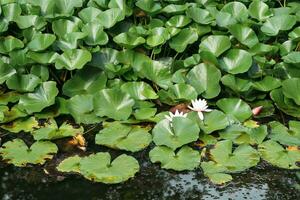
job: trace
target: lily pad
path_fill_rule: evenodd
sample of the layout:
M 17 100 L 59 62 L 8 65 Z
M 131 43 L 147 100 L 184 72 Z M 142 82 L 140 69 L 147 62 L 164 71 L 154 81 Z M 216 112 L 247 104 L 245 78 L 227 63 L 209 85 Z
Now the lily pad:
M 294 100 L 297 105 L 300 105 L 300 94 L 298 92 L 294 92 L 300 90 L 300 78 L 291 78 L 282 82 L 282 91 L 284 95 L 285 96 Z
M 2 125 L 1 128 L 9 131 L 13 133 L 18 133 L 22 131 L 27 132 L 32 132 L 34 129 L 39 127 L 39 125 L 38 120 L 34 117 L 30 117 L 28 118 L 24 118 L 18 119 L 14 121 L 7 124 Z M 4 117 L 9 117 L 4 115 Z M 3 119 L 5 120 L 5 118 Z M 22 115 L 21 116 L 22 118 Z
M 274 16 L 270 18 L 268 18 L 261 28 L 261 31 L 267 35 L 272 36 L 278 35 L 279 31 L 286 31 L 292 29 L 292 28 L 296 23 L 296 16 L 288 15 L 282 15 L 278 16 Z
M 204 133 L 209 134 L 215 131 L 224 129 L 229 125 L 229 121 L 226 115 L 222 112 L 217 110 L 213 110 L 212 112 L 204 113 L 204 120 L 199 121 L 200 127 L 200 129 L 204 131 Z
M 79 69 L 83 68 L 86 63 L 90 61 L 91 61 L 92 57 L 89 51 L 80 49 L 69 49 L 71 50 L 67 50 L 56 59 L 55 66 L 57 69 L 61 69 L 65 68 L 69 70 Z
M 80 134 L 82 135 L 84 131 L 83 127 L 79 126 L 73 126 L 73 125 L 66 122 L 65 122 L 59 127 L 54 119 L 47 121 L 44 126 L 32 131 L 32 134 L 35 140 L 53 140 L 62 138 L 75 136 Z
M 125 93 L 129 94 L 133 99 L 137 100 L 156 99 L 158 98 L 158 96 L 150 85 L 144 82 L 126 82 L 128 83 L 124 83 L 121 87 L 121 90 Z
M 126 125 L 116 121 L 117 122 L 107 123 L 104 124 L 104 129 L 102 130 L 97 134 L 96 133 L 95 143 L 101 145 L 107 146 L 116 149 L 120 149 L 129 151 L 134 152 L 139 151 L 145 148 L 149 145 L 152 140 L 152 137 L 148 132 L 147 128 L 143 128 L 139 126 L 132 126 Z
M 132 112 L 132 108 L 134 104 L 134 100 L 127 94 L 124 93 L 118 89 L 104 89 L 95 94 L 94 101 L 94 107 L 96 115 L 101 117 L 106 116 L 113 119 L 118 120 L 124 120 L 128 119 Z
M 217 57 L 219 56 L 231 47 L 231 43 L 229 37 L 221 35 L 213 35 L 209 36 L 201 42 L 201 43 L 199 47 L 200 51 L 208 51 L 212 53 Z
M 269 125 L 271 128 L 271 133 L 269 136 L 269 138 L 280 143 L 284 145 L 296 146 L 300 146 L 300 122 L 296 121 L 289 121 L 289 128 L 285 127 L 284 125 L 279 122 L 272 121 L 274 122 L 269 123 Z
M 181 148 L 175 153 L 171 148 L 164 146 L 157 146 L 149 152 L 149 156 L 151 160 L 151 162 L 156 163 L 158 162 L 161 163 L 161 167 L 165 169 L 171 169 L 176 171 L 191 170 L 198 168 L 200 164 L 200 153 L 197 151 L 187 146 L 184 146 Z
M 221 63 L 220 64 L 222 69 L 227 72 L 232 74 L 236 74 L 243 73 L 248 71 L 252 65 L 252 58 L 251 54 L 244 50 L 238 49 L 232 49 L 228 51 L 221 61 Z
M 164 145 L 169 147 L 174 150 L 184 145 L 197 140 L 199 136 L 199 132 L 200 132 L 199 128 L 195 122 L 187 118 L 179 117 L 174 117 L 171 122 L 166 119 L 163 120 L 158 123 L 154 128 L 152 132 L 153 136 L 153 140 L 156 145 Z
M 236 98 L 225 98 L 221 99 L 216 103 L 219 108 L 224 112 L 227 114 L 231 115 L 235 118 L 242 122 L 251 117 L 252 116 L 252 112 L 250 107 L 247 103 L 240 99 Z
M 219 82 L 221 78 L 221 73 L 219 69 L 218 69 L 213 65 L 201 63 L 201 64 L 197 65 L 191 69 L 187 75 L 187 82 L 196 89 L 196 90 L 198 94 L 202 94 L 203 97 L 208 98 L 212 98 L 217 97 L 221 90 L 219 83 Z
M 40 141 L 33 143 L 31 147 L 29 149 L 28 147 L 23 140 L 19 139 L 14 139 L 14 140 L 7 142 L 1 147 L 0 152 L 1 157 L 2 156 L 3 160 L 9 163 L 19 167 L 24 167 L 28 164 L 43 164 L 45 163 L 47 159 L 52 159 L 53 155 L 53 154 L 57 153 L 58 149 L 56 145 L 53 143 L 46 141 Z
M 134 157 L 123 154 L 119 156 L 112 161 L 111 162 L 111 157 L 109 153 L 104 153 L 100 152 L 102 153 L 93 154 L 87 157 L 82 158 L 80 162 L 80 172 L 84 177 L 88 179 L 96 182 L 100 182 L 108 184 L 114 184 L 126 181 L 134 176 L 139 170 L 139 163 Z
M 32 93 L 28 93 L 21 97 L 18 104 L 20 108 L 26 110 L 27 113 L 39 112 L 45 108 L 55 103 L 55 99 L 58 93 L 58 90 L 56 86 L 56 82 L 52 81 L 47 81 L 49 82 L 44 82 Z
M 300 150 L 296 149 L 291 149 L 291 150 L 283 148 L 282 146 L 275 141 L 271 140 L 269 140 L 259 145 L 259 150 L 263 159 L 272 164 L 281 168 L 290 169 L 299 169 L 299 166 L 296 165 L 297 161 L 298 163 L 300 159 Z
M 80 157 L 76 155 L 76 156 L 69 157 L 65 159 L 57 166 L 57 170 L 61 172 L 75 172 L 80 173 L 80 163 L 81 157 Z

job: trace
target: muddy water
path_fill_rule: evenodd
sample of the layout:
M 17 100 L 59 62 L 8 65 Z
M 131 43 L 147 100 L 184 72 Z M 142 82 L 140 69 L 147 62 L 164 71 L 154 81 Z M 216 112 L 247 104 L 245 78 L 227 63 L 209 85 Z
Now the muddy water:
M 296 171 L 283 170 L 274 168 L 265 164 L 261 164 L 253 169 L 237 174 L 233 175 L 234 180 L 228 184 L 221 186 L 217 186 L 212 184 L 198 171 L 178 173 L 162 170 L 156 165 L 151 164 L 146 158 L 141 164 L 141 172 L 133 179 L 122 184 L 112 185 L 107 185 L 90 182 L 78 176 L 74 175 L 63 177 L 55 175 L 45 175 L 42 169 L 30 168 L 25 169 L 10 167 L 12 166 L 0 167 L 0 200 L 41 200 L 45 199 L 61 200 L 75 200 L 80 199 L 95 200 L 100 199 L 119 200 L 131 200 L 170 199 L 174 200 L 189 199 L 230 199 L 234 200 L 241 199 L 251 199 L 255 200 L 266 199 L 278 199 L 283 200 L 294 199 L 292 200 L 300 199 L 300 190 L 295 189 L 299 186 L 299 181 L 296 176 Z

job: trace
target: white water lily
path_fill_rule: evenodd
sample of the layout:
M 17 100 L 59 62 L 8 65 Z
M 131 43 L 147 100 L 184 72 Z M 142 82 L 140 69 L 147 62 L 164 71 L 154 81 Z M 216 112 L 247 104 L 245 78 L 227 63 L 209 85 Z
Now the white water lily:
M 177 109 L 174 114 L 171 112 L 169 112 L 169 115 L 165 115 L 165 118 L 171 122 L 172 122 L 173 118 L 176 117 L 186 117 L 187 116 L 187 112 L 185 115 L 183 112 L 179 112 Z
M 200 119 L 200 120 L 204 120 L 204 117 L 203 112 L 210 112 L 213 110 L 209 109 L 208 108 L 207 101 L 204 99 L 194 99 L 196 100 L 192 100 L 192 107 L 190 106 L 187 107 L 193 111 L 196 111 L 197 112 Z

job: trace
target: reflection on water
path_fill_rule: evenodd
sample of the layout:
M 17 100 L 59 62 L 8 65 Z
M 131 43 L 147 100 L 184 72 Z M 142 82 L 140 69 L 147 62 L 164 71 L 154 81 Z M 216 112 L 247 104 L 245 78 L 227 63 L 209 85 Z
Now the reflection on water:
M 223 186 L 217 186 L 212 184 L 198 171 L 178 173 L 162 170 L 157 166 L 149 163 L 149 161 L 142 162 L 141 172 L 133 179 L 123 184 L 113 185 L 107 185 L 96 183 L 92 183 L 76 176 L 69 177 L 62 181 L 58 181 L 59 177 L 45 177 L 42 170 L 13 168 L 13 167 L 0 168 L 0 180 L 1 186 L 0 199 L 5 200 L 13 200 L 22 199 L 26 200 L 61 199 L 73 199 L 71 200 L 82 199 L 96 200 L 104 199 L 115 200 L 119 199 L 123 200 L 127 200 L 170 199 L 174 200 L 189 199 L 202 199 L 206 200 L 217 199 L 251 199 L 255 200 L 266 199 L 294 199 L 300 199 L 299 191 L 293 188 L 293 185 L 297 184 L 297 179 L 294 171 L 289 171 L 277 169 L 269 167 L 257 167 L 242 173 L 233 175 L 234 180 L 228 184 Z

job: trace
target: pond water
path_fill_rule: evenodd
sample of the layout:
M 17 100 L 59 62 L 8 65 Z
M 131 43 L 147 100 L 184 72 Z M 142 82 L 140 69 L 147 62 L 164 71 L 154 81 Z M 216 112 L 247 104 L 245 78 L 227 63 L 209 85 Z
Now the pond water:
M 153 165 L 147 160 L 145 154 L 145 158 L 141 165 L 141 170 L 136 177 L 122 184 L 112 185 L 105 185 L 88 181 L 76 175 L 71 175 L 64 178 L 57 175 L 45 175 L 42 169 L 32 168 L 17 168 L 10 166 L 0 166 L 0 200 L 34 200 L 53 199 L 57 200 L 62 199 L 70 199 L 75 200 L 83 199 L 96 200 L 100 199 L 117 200 L 135 200 L 170 199 L 174 200 L 189 199 L 230 199 L 234 200 L 239 199 L 251 199 L 255 200 L 266 199 L 278 199 L 282 200 L 291 199 L 295 200 L 300 198 L 300 190 L 295 189 L 299 183 L 296 176 L 296 171 L 291 171 L 278 169 L 265 164 L 261 164 L 254 168 L 238 174 L 233 175 L 234 180 L 224 186 L 217 186 L 212 184 L 203 176 L 199 170 L 190 172 L 176 173 L 171 171 L 161 170 L 158 165 Z

